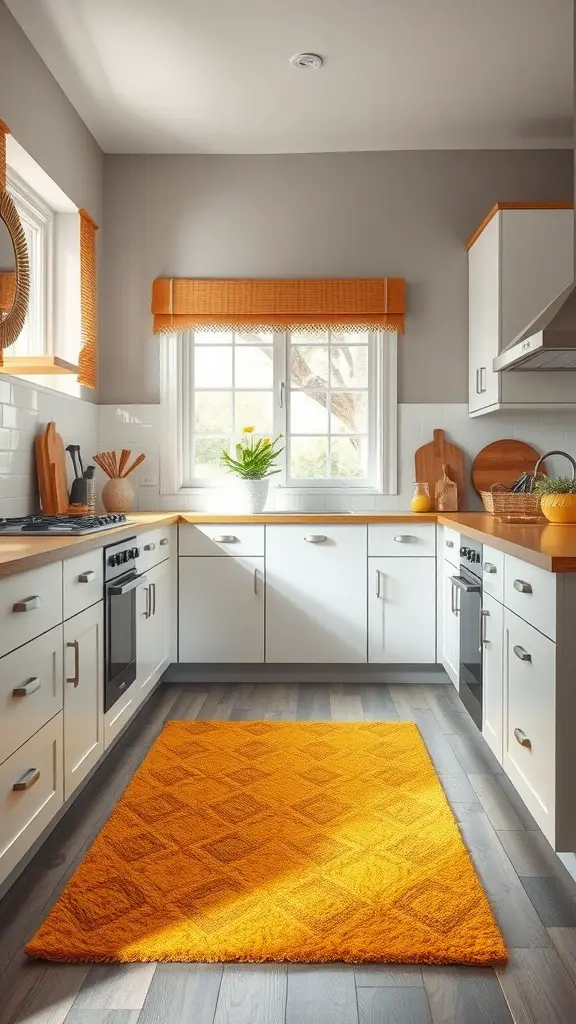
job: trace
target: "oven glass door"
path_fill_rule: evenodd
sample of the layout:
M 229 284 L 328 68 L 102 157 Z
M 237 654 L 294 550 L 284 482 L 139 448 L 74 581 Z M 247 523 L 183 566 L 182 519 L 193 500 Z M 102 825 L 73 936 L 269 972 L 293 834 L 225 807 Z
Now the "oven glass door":
M 105 696 L 105 712 L 109 709 L 135 680 L 137 668 L 136 659 L 136 593 L 142 579 L 132 572 L 111 582 L 106 585 L 106 623 Z
M 452 577 L 452 581 L 458 591 L 458 599 L 460 630 L 459 692 L 461 699 L 478 728 L 482 728 L 482 680 L 481 625 L 481 584 L 477 577 L 461 569 L 461 575 Z

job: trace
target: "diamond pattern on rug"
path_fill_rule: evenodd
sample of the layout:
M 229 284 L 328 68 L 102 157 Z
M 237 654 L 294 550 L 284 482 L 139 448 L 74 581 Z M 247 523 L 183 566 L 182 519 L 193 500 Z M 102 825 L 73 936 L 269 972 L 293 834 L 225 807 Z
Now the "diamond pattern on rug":
M 503 964 L 507 958 L 503 941 L 417 727 L 413 723 L 217 722 L 170 722 L 161 733 L 92 846 L 26 950 L 29 956 L 62 961 L 132 962 L 145 961 L 323 961 L 487 964 Z

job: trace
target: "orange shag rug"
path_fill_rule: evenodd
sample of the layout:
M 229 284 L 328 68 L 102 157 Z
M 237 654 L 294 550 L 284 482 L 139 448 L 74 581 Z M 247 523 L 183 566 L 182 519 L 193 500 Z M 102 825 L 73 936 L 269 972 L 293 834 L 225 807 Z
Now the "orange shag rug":
M 417 727 L 411 723 L 190 722 L 167 724 L 85 858 L 26 950 L 28 956 L 60 961 L 116 962 L 151 961 L 257 961 L 503 964 L 508 960 L 503 940 Z

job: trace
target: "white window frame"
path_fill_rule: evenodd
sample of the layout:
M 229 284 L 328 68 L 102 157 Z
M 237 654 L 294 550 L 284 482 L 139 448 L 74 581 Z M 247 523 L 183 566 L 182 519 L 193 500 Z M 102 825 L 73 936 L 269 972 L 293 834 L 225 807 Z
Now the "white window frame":
M 369 441 L 370 445 L 369 480 L 356 482 L 352 479 L 321 479 L 289 480 L 286 470 L 286 452 L 277 463 L 283 472 L 272 477 L 272 485 L 289 494 L 323 493 L 328 494 L 397 494 L 397 334 L 393 332 L 371 332 L 368 339 L 370 396 L 381 401 L 370 401 Z M 191 479 L 190 454 L 191 399 L 190 394 L 190 356 L 193 344 L 188 331 L 182 334 L 164 334 L 160 341 L 161 400 L 166 427 L 161 447 L 160 493 L 164 495 L 195 495 L 222 487 L 226 478 L 217 478 L 207 481 L 196 480 L 192 486 L 186 481 Z M 281 432 L 285 437 L 289 413 L 290 390 L 286 385 L 288 340 L 286 333 L 275 332 L 273 336 L 274 384 L 274 437 Z
M 31 230 L 32 238 L 29 242 L 30 298 L 28 313 L 30 345 L 27 352 L 20 354 L 30 356 L 51 355 L 53 351 L 53 295 L 54 273 L 54 212 L 41 198 L 36 191 L 15 172 L 8 167 L 7 174 L 7 184 L 23 225 Z

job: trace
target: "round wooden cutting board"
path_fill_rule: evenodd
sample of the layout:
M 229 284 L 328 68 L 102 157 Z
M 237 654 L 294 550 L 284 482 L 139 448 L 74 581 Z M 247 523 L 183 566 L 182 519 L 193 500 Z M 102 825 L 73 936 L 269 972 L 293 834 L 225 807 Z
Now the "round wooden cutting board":
M 528 444 L 517 439 L 502 439 L 488 445 L 479 452 L 473 462 L 471 472 L 473 486 L 478 493 L 482 491 L 490 491 L 492 485 L 498 483 L 509 487 L 519 478 L 522 473 L 532 473 L 540 456 L 539 452 Z M 544 467 L 540 471 L 545 472 Z

